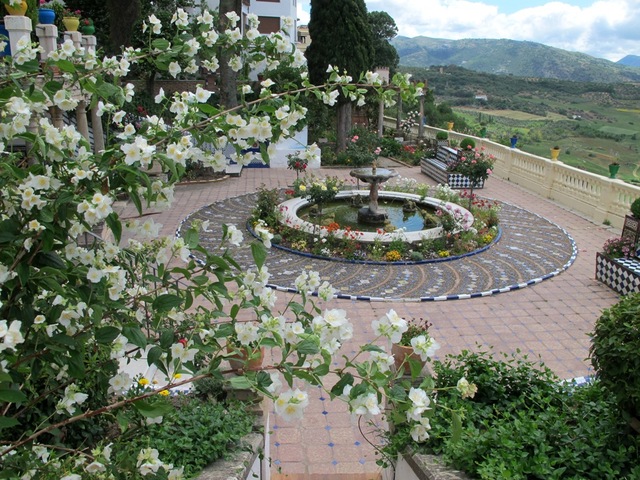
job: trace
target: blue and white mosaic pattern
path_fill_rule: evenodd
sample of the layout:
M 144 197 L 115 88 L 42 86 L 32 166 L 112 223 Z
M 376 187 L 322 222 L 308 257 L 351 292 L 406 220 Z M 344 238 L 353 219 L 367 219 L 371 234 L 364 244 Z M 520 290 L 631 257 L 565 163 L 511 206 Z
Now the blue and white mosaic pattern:
M 294 281 L 302 270 L 316 270 L 338 290 L 338 298 L 373 301 L 438 301 L 475 298 L 518 290 L 536 284 L 560 274 L 573 263 L 577 255 L 576 245 L 568 233 L 557 225 L 533 213 L 512 205 L 503 203 L 499 214 L 502 228 L 502 238 L 490 248 L 478 254 L 443 262 L 414 264 L 382 264 L 374 265 L 332 261 L 300 255 L 274 248 L 270 251 L 266 264 L 271 274 L 272 288 L 282 291 L 295 292 Z M 209 220 L 212 227 L 223 223 L 244 226 L 256 198 L 255 194 L 247 194 L 210 205 L 195 212 L 184 221 L 180 228 L 196 220 Z M 211 233 L 201 233 L 201 240 L 213 252 L 220 249 L 221 228 L 211 228 Z M 251 252 L 245 245 L 232 251 L 240 265 L 248 267 L 252 265 Z

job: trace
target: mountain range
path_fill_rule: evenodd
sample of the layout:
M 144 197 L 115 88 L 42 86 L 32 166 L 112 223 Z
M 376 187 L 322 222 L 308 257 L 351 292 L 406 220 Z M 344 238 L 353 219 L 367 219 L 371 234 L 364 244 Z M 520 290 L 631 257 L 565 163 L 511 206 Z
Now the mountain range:
M 421 67 L 454 65 L 486 73 L 587 82 L 612 83 L 640 82 L 640 56 L 628 55 L 617 63 L 578 52 L 572 52 L 529 41 L 520 41 L 505 39 L 468 39 L 456 40 L 440 39 L 421 36 L 412 38 L 399 36 L 390 41 L 399 54 L 401 66 L 412 67 Z

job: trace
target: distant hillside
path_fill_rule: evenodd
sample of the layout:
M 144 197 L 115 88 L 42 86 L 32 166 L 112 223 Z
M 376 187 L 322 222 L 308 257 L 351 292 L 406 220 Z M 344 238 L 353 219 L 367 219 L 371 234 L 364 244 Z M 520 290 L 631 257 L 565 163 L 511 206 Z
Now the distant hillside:
M 628 55 L 623 58 L 616 63 L 618 64 L 633 67 L 640 67 L 640 56 L 634 55 Z
M 533 42 L 502 39 L 475 39 L 453 40 L 418 37 L 411 38 L 399 36 L 391 41 L 400 55 L 400 65 L 408 67 L 426 67 L 434 65 L 454 65 L 477 71 L 495 74 L 512 75 L 523 77 L 550 78 L 586 82 L 620 83 L 629 82 L 640 82 L 640 73 L 638 69 L 580 53 L 567 51 Z

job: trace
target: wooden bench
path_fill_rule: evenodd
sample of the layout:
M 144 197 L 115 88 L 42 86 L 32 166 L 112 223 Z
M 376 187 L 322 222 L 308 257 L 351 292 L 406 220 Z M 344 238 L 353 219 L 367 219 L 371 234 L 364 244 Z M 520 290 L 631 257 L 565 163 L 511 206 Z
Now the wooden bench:
M 458 161 L 460 153 L 457 149 L 448 146 L 438 145 L 435 158 L 426 158 L 421 160 L 421 172 L 430 177 L 441 184 L 446 184 L 453 189 L 467 189 L 471 187 L 471 183 L 468 178 L 458 173 L 452 173 L 448 171 L 451 165 Z M 475 189 L 483 188 L 485 182 L 481 180 L 474 185 Z

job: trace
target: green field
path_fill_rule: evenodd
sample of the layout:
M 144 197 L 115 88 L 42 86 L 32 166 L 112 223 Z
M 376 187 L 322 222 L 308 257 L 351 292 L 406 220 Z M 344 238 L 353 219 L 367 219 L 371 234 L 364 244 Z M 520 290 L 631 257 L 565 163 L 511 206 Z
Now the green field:
M 610 84 L 527 78 L 481 73 L 452 66 L 435 69 L 404 69 L 418 81 L 425 81 L 434 94 L 435 104 L 449 104 L 457 118 L 455 130 L 478 136 L 483 128 L 491 140 L 507 145 L 512 134 L 518 136 L 518 149 L 548 158 L 550 147 L 561 146 L 561 161 L 581 169 L 608 176 L 608 164 L 617 160 L 621 165 L 618 178 L 631 182 L 640 182 L 640 84 Z M 475 97 L 480 93 L 487 96 L 487 101 L 478 101 Z

